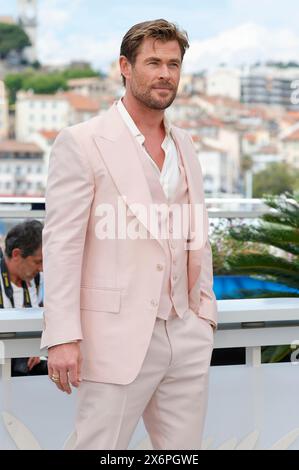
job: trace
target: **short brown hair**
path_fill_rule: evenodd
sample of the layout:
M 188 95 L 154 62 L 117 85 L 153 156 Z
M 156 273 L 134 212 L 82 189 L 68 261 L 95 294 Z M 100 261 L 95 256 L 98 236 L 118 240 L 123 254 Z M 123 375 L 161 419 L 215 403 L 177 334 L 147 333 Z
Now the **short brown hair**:
M 123 38 L 120 50 L 120 55 L 125 56 L 131 64 L 135 63 L 139 47 L 144 39 L 149 38 L 153 38 L 157 40 L 166 41 L 176 40 L 180 45 L 182 61 L 186 51 L 189 46 L 189 41 L 187 32 L 179 29 L 178 25 L 171 23 L 164 19 L 159 19 L 157 20 L 148 21 L 136 24 L 127 32 Z M 124 84 L 125 84 L 125 77 L 122 76 Z

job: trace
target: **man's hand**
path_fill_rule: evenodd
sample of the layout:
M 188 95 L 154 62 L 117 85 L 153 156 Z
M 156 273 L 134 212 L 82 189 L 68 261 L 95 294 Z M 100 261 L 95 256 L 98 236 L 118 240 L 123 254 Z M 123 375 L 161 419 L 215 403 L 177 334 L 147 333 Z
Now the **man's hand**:
M 74 343 L 69 343 L 53 346 L 48 349 L 48 365 L 49 377 L 53 382 L 53 377 L 59 380 L 55 381 L 55 385 L 61 390 L 71 394 L 71 389 L 70 384 L 75 387 L 78 387 L 81 381 L 81 369 L 82 359 L 79 342 L 72 342 Z
M 29 371 L 35 366 L 41 362 L 40 357 L 30 357 L 27 362 L 27 364 Z

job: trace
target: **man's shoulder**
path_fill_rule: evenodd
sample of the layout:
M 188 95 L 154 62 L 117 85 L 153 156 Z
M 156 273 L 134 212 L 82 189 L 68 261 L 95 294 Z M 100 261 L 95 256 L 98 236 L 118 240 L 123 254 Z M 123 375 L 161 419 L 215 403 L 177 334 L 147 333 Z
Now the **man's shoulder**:
M 103 114 L 100 114 L 85 121 L 69 126 L 68 126 L 61 130 L 66 133 L 69 133 L 74 136 L 86 135 L 90 135 L 94 133 L 104 119 L 105 115 L 105 111 Z
M 64 135 L 69 134 L 76 139 L 82 137 L 89 137 L 93 135 L 99 131 L 103 126 L 109 118 L 110 113 L 113 108 L 113 106 L 106 110 L 102 111 L 97 115 L 85 121 L 68 126 L 64 127 L 59 133 Z

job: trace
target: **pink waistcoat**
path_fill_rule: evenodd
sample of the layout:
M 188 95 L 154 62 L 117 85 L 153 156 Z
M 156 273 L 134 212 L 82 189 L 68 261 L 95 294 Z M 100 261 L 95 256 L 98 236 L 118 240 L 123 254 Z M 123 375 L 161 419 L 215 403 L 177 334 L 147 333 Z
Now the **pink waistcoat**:
M 165 233 L 169 236 L 162 241 L 166 255 L 165 260 L 163 282 L 158 310 L 157 317 L 165 320 L 172 316 L 178 315 L 181 319 L 188 308 L 188 276 L 187 271 L 188 253 L 185 249 L 185 245 L 187 237 L 173 238 L 173 230 L 174 232 L 173 219 L 170 212 L 169 220 L 165 226 L 166 228 Z M 139 155 L 150 190 L 154 204 L 166 204 L 168 207 L 173 204 L 182 206 L 189 203 L 188 187 L 183 163 L 178 149 L 177 149 L 179 157 L 178 161 L 180 174 L 175 193 L 171 199 L 167 199 L 159 179 L 159 177 L 149 159 L 138 144 L 139 150 Z

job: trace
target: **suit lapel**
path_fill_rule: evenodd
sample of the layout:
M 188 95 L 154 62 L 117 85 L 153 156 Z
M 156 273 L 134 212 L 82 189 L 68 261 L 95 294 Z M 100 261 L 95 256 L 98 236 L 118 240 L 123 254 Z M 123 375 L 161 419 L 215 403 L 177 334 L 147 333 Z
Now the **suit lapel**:
M 121 117 L 115 105 L 107 112 L 101 131 L 96 135 L 94 135 L 94 139 L 106 166 L 122 198 L 130 210 L 150 233 L 159 242 L 164 250 L 163 242 L 157 238 L 154 229 L 150 223 L 150 212 L 153 201 L 133 137 Z M 143 209 L 139 210 L 136 206 L 137 205 Z
M 208 234 L 208 227 L 207 212 L 204 203 L 204 197 L 203 180 L 200 166 L 197 161 L 197 157 L 195 153 L 194 148 L 186 134 L 182 135 L 177 129 L 173 129 L 173 136 L 182 158 L 185 170 L 187 180 L 189 197 L 190 211 L 190 230 L 195 230 L 197 238 L 200 230 L 201 235 L 196 243 L 196 249 L 190 249 L 188 252 L 188 292 L 190 292 L 195 285 L 199 277 L 201 269 L 201 264 L 202 248 L 204 247 Z M 200 226 L 196 222 L 196 213 L 199 207 L 203 208 L 203 215 Z

